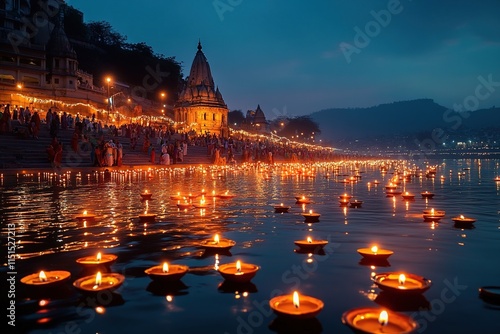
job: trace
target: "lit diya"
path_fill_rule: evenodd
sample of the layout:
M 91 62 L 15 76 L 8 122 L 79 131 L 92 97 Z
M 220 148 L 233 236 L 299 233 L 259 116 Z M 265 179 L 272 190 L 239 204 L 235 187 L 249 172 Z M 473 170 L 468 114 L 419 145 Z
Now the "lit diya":
M 142 212 L 144 213 L 139 214 L 139 220 L 142 222 L 150 222 L 155 221 L 156 215 L 156 214 L 149 213 L 146 211 Z
M 500 286 L 485 286 L 480 288 L 479 289 L 479 297 L 486 302 L 497 305 L 500 305 Z
M 182 197 L 179 191 L 177 194 L 178 195 L 174 195 L 170 196 L 170 199 L 175 200 L 180 200 L 184 199 L 183 195 Z
M 177 206 L 178 208 L 184 210 L 182 209 L 187 209 L 192 207 L 193 205 L 193 204 L 189 202 L 186 199 L 184 202 L 180 202 L 180 200 L 177 204 Z
M 211 239 L 202 241 L 200 245 L 208 249 L 217 250 L 228 250 L 236 244 L 236 242 L 232 240 L 228 239 L 221 239 L 217 233 L 214 238 L 215 239 Z
M 66 271 L 43 271 L 43 270 L 38 273 L 34 273 L 26 276 L 21 279 L 21 283 L 25 284 L 32 287 L 50 287 L 57 286 L 61 283 L 67 281 L 71 276 L 70 272 Z
M 96 215 L 95 214 L 91 214 L 86 210 L 84 210 L 82 214 L 76 216 L 76 219 L 81 220 L 91 220 L 95 219 Z
M 300 196 L 302 197 L 295 197 L 296 200 L 296 204 L 310 204 L 311 202 L 312 201 L 308 198 L 304 196 Z
M 341 199 L 340 198 L 339 203 L 341 207 L 348 206 L 350 203 L 349 199 Z
M 289 206 L 284 206 L 284 205 L 282 202 L 280 205 L 274 206 L 275 213 L 287 213 L 291 207 Z
M 369 260 L 376 260 L 378 261 L 387 260 L 394 252 L 390 250 L 378 248 L 378 246 L 373 246 L 370 248 L 363 248 L 357 249 L 357 251 L 360 255 Z
M 83 277 L 73 282 L 73 286 L 82 292 L 89 293 L 94 293 L 102 291 L 111 291 L 120 287 L 123 283 L 125 279 L 123 275 L 116 273 L 107 273 L 101 274 L 101 272 L 97 272 L 97 274 Z
M 439 210 L 434 210 L 434 208 L 430 209 L 429 211 L 429 209 L 423 210 L 423 215 L 424 221 L 438 221 L 445 216 L 445 211 Z
M 393 183 L 388 183 L 390 184 L 386 185 L 385 189 L 388 190 L 393 190 L 397 188 L 397 185 Z
M 164 262 L 163 265 L 159 265 L 151 267 L 145 270 L 145 272 L 151 279 L 155 281 L 168 282 L 172 282 L 177 281 L 183 277 L 188 271 L 189 267 L 185 265 L 180 265 L 170 264 L 170 265 L 166 262 Z
M 231 263 L 219 265 L 218 271 L 224 279 L 232 282 L 239 283 L 246 283 L 250 281 L 256 274 L 260 267 L 253 264 L 243 263 L 239 260 L 235 263 Z
M 216 197 L 218 197 L 222 199 L 230 199 L 236 197 L 236 195 L 228 193 L 230 192 L 228 191 L 224 192 L 226 193 L 220 194 Z
M 79 258 L 75 261 L 79 264 L 85 267 L 93 267 L 105 265 L 103 266 L 109 266 L 116 261 L 117 257 L 116 255 L 112 254 L 101 254 L 101 252 L 98 252 L 96 256 L 90 256 Z
M 424 292 L 429 289 L 431 285 L 431 281 L 423 277 L 413 274 L 403 273 L 389 272 L 387 273 L 383 273 L 377 274 L 372 277 L 373 282 L 382 290 L 393 293 L 420 294 Z
M 403 199 L 406 200 L 414 200 L 415 196 L 414 194 L 407 192 L 406 192 L 402 194 Z
M 322 216 L 318 213 L 312 211 L 314 210 L 309 210 L 309 212 L 307 213 L 302 213 L 302 215 L 305 219 L 306 222 L 315 222 L 319 221 L 319 217 Z
M 147 191 L 149 190 L 143 190 L 145 191 L 140 194 L 140 195 L 143 201 L 144 200 L 150 200 L 152 196 L 152 193 L 150 192 Z
M 356 308 L 345 312 L 342 316 L 342 322 L 358 333 L 412 333 L 417 327 L 417 323 L 410 317 L 404 314 L 378 308 L 365 307 L 361 308 Z
M 423 198 L 432 198 L 434 197 L 434 193 L 427 191 L 423 191 L 425 192 L 421 192 L 422 199 Z
M 294 241 L 295 245 L 299 246 L 301 250 L 307 251 L 308 250 L 312 251 L 317 250 L 322 250 L 324 246 L 328 244 L 328 240 L 314 240 L 310 237 L 306 237 L 308 238 L 305 240 L 296 240 Z
M 398 190 L 392 189 L 386 191 L 386 195 L 387 197 L 391 197 L 395 196 L 403 194 L 401 193 L 403 192 Z
M 319 299 L 312 297 L 303 295 L 299 295 L 297 291 L 292 294 L 279 296 L 272 298 L 269 302 L 271 309 L 279 316 L 287 317 L 297 319 L 307 319 L 316 317 L 324 307 L 324 303 Z
M 345 194 L 339 195 L 339 199 L 342 200 L 349 200 L 353 197 L 352 196 L 347 194 L 348 193 L 343 193 Z
M 349 203 L 352 208 L 357 208 L 361 207 L 361 206 L 363 203 L 364 202 L 356 199 L 349 202 Z
M 468 217 L 466 217 L 462 215 L 458 216 L 460 217 L 456 217 L 452 218 L 452 220 L 455 224 L 457 226 L 469 226 L 473 225 L 476 221 L 476 219 Z

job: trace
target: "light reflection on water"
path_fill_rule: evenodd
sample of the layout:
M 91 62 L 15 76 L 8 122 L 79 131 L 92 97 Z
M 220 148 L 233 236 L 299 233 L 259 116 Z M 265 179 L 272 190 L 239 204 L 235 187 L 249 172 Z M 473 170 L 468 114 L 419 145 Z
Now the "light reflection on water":
M 127 281 L 106 309 L 91 320 L 80 312 L 82 298 L 71 287 L 53 299 L 48 317 L 32 304 L 30 293 L 19 283 L 19 320 L 30 333 L 61 332 L 72 320 L 82 332 L 131 333 L 143 330 L 154 332 L 166 325 L 170 332 L 205 331 L 210 332 L 266 332 L 287 330 L 269 312 L 266 302 L 278 289 L 285 294 L 294 289 L 323 299 L 326 307 L 312 326 L 327 332 L 351 332 L 339 321 L 343 312 L 354 307 L 385 305 L 400 306 L 371 285 L 370 278 L 372 272 L 403 270 L 433 279 L 434 285 L 420 300 L 415 300 L 403 311 L 409 314 L 421 308 L 437 307 L 441 291 L 454 279 L 467 288 L 459 291 L 456 302 L 445 305 L 445 311 L 438 314 L 414 315 L 431 334 L 455 329 L 457 333 L 473 332 L 474 325 L 465 317 L 457 319 L 453 312 L 465 312 L 490 326 L 493 332 L 500 327 L 491 318 L 492 309 L 485 307 L 476 294 L 481 285 L 499 285 L 500 265 L 490 255 L 500 248 L 499 220 L 500 200 L 500 185 L 492 180 L 500 174 L 497 160 L 439 161 L 436 178 L 428 178 L 421 174 L 425 166 L 409 182 L 401 181 L 399 189 L 416 194 L 414 201 L 403 201 L 401 196 L 386 197 L 385 186 L 394 176 L 394 166 L 402 170 L 402 165 L 389 165 L 388 173 L 381 173 L 379 162 L 321 164 L 297 169 L 251 165 L 235 168 L 200 167 L 108 172 L 76 172 L 63 174 L 35 173 L 30 175 L 4 176 L 1 198 L 2 221 L 16 224 L 16 264 L 19 278 L 42 269 L 71 271 L 73 280 L 85 274 L 74 262 L 77 258 L 94 254 L 99 250 L 119 255 L 112 269 L 125 275 Z M 214 269 L 216 265 L 237 260 L 258 264 L 262 268 L 249 286 L 234 287 L 225 283 Z M 191 269 L 178 287 L 155 286 L 144 273 L 145 269 L 164 260 L 189 265 Z M 206 198 L 209 208 L 181 210 L 169 196 L 177 194 L 200 194 L 202 189 L 236 195 L 233 199 Z M 372 267 L 362 262 L 356 250 L 374 243 L 396 251 L 386 265 Z M 293 240 L 304 239 L 308 235 L 316 239 L 328 239 L 333 247 L 322 254 L 303 254 L 294 251 Z M 212 238 L 217 233 L 236 241 L 236 246 L 216 258 L 214 253 L 206 253 L 197 246 L 203 240 Z M 474 229 L 455 229 L 450 218 L 461 214 L 478 219 Z M 338 196 L 345 192 L 364 202 L 360 208 L 339 207 Z M 436 222 L 423 222 L 422 211 L 430 208 L 446 211 L 446 218 Z M 305 224 L 301 212 L 312 210 L 321 213 L 320 223 Z M 157 215 L 156 222 L 141 223 L 137 217 L 146 210 Z M 275 214 L 272 206 L 282 203 L 292 206 L 290 213 Z M 74 218 L 85 210 L 96 215 L 96 220 L 80 221 Z M 312 199 L 312 204 L 296 205 L 294 197 L 303 195 Z M 150 201 L 143 201 L 139 195 L 146 189 L 154 195 Z M 436 193 L 433 199 L 421 199 L 420 192 L 426 190 Z M 358 174 L 357 182 L 342 183 L 342 180 Z M 8 234 L 4 222 L 1 234 Z M 241 288 L 248 292 L 244 297 Z

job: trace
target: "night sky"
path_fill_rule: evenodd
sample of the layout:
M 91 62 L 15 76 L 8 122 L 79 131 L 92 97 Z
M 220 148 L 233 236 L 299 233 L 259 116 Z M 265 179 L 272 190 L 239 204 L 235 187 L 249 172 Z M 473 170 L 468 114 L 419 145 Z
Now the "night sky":
M 431 98 L 448 109 L 460 104 L 472 109 L 500 106 L 500 1 L 430 0 L 318 0 L 311 2 L 292 0 L 149 0 L 142 1 L 122 0 L 68 0 L 67 3 L 83 12 L 85 21 L 107 21 L 131 43 L 144 42 L 153 47 L 156 53 L 174 57 L 182 63 L 184 76 L 188 75 L 199 38 L 210 64 L 215 83 L 219 87 L 230 110 L 239 109 L 255 109 L 259 103 L 269 119 L 282 115 L 292 117 L 334 107 L 367 107 L 383 103 L 422 98 Z

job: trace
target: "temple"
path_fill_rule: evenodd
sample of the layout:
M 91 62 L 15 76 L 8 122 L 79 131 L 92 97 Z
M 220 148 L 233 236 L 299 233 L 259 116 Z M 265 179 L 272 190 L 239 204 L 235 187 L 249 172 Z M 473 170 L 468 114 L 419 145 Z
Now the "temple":
M 226 138 L 228 134 L 228 125 L 227 123 L 228 109 L 219 90 L 215 85 L 208 62 L 202 50 L 201 42 L 198 42 L 198 50 L 192 64 L 189 76 L 186 80 L 185 86 L 180 94 L 174 109 L 174 121 L 181 124 L 181 127 L 187 130 L 195 132 L 198 134 L 215 134 Z

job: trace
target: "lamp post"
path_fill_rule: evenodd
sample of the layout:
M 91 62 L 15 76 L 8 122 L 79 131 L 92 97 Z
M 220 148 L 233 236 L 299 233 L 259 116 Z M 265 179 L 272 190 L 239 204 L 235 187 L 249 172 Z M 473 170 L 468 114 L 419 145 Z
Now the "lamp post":
M 108 108 L 107 119 L 106 123 L 110 122 L 109 121 L 109 114 L 111 110 L 111 102 L 110 89 L 110 85 L 111 79 L 112 78 L 108 77 L 106 79 L 107 84 L 107 88 L 108 104 Z

